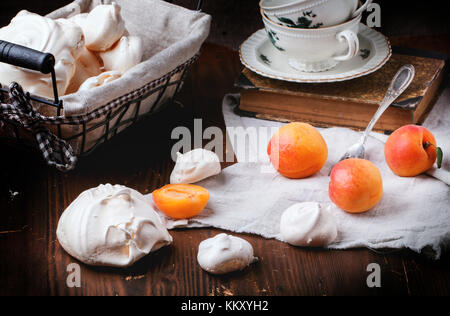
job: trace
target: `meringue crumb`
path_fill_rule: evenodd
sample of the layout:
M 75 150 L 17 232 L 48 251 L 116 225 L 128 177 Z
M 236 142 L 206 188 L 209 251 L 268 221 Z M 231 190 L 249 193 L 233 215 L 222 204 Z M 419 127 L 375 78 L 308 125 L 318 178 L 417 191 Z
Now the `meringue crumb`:
M 146 277 L 146 275 L 140 275 L 138 276 L 127 276 L 125 279 L 125 281 L 129 281 L 134 280 L 132 281 L 136 280 L 140 280 Z

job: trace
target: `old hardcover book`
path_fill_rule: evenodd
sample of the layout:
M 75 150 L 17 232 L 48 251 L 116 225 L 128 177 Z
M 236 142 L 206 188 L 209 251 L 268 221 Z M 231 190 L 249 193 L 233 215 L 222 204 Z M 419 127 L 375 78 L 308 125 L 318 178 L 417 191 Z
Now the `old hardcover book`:
M 357 129 L 364 129 L 378 108 L 393 77 L 399 68 L 405 64 L 415 65 L 416 75 L 410 86 L 383 115 L 375 127 L 379 131 L 392 131 L 406 124 L 419 124 L 424 120 L 434 103 L 444 76 L 445 58 L 427 57 L 409 54 L 403 52 L 394 54 L 388 63 L 378 71 L 367 76 L 343 82 L 331 83 L 307 84 L 286 82 L 263 77 L 245 68 L 235 84 L 241 89 L 241 101 L 237 110 L 238 114 L 273 120 L 310 122 L 314 125 L 326 127 L 333 126 L 342 126 Z

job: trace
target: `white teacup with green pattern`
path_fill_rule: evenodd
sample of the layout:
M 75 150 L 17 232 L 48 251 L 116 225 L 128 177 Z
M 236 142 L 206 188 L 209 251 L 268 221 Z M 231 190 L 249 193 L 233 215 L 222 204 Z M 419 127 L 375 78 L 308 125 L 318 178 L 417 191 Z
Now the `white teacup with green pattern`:
M 322 72 L 333 68 L 343 61 L 349 60 L 358 55 L 359 51 L 359 43 L 358 34 L 361 15 L 345 23 L 330 27 L 311 29 L 292 28 L 280 25 L 263 16 L 263 20 L 269 39 L 274 47 L 279 51 L 280 58 L 284 58 L 293 69 L 304 72 Z
M 329 27 L 343 23 L 362 13 L 373 0 L 363 0 L 365 4 L 358 8 L 359 0 L 260 0 L 260 6 L 266 17 L 275 23 L 289 27 L 303 29 Z

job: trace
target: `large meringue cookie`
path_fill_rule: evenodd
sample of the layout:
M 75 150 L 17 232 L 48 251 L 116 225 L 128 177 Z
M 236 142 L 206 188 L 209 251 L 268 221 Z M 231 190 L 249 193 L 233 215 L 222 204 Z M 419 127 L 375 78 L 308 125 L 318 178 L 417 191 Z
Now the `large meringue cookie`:
M 121 38 L 125 31 L 125 25 L 120 13 L 120 6 L 113 2 L 111 5 L 97 5 L 80 24 L 82 28 L 85 39 L 85 43 L 87 48 L 94 51 L 105 51 L 112 47 L 114 43 L 115 43 Z
M 87 264 L 92 265 L 120 267 L 128 267 L 151 252 L 159 249 L 164 246 L 171 244 L 172 238 L 154 210 L 147 202 L 144 196 L 138 192 L 124 186 L 107 184 L 83 192 L 65 211 L 58 222 L 57 237 L 61 245 L 70 255 Z
M 307 202 L 293 205 L 284 212 L 281 218 L 280 226 L 281 236 L 284 241 L 294 246 L 311 247 L 320 247 L 329 245 L 337 239 L 337 226 L 335 218 L 327 208 L 316 202 Z
M 100 52 L 100 57 L 102 58 L 105 70 L 110 71 L 114 70 L 123 73 L 130 69 L 142 61 L 143 54 L 143 50 L 142 41 L 139 37 L 135 36 L 128 36 L 130 37 L 123 36 L 111 49 L 105 52 Z
M 177 159 L 176 164 L 170 176 L 170 184 L 176 184 L 183 183 L 187 184 L 191 183 L 195 183 L 212 176 L 219 174 L 221 171 L 221 166 L 219 158 L 214 152 L 200 148 L 186 153 L 186 154 L 177 153 L 178 158 Z
M 54 20 L 26 11 L 21 11 L 12 19 L 10 24 L 0 30 L 0 39 L 4 40 L 40 51 L 53 54 L 56 60 L 55 69 L 58 91 L 60 95 L 65 94 L 68 85 L 75 72 L 75 61 L 79 55 L 84 44 L 82 30 L 75 24 L 62 20 Z M 7 86 L 14 81 L 20 83 L 24 89 L 30 93 L 50 98 L 53 98 L 53 89 L 51 76 L 42 74 L 39 72 L 13 66 L 4 63 L 0 63 L 0 83 Z
M 110 71 L 108 72 L 104 72 L 97 76 L 89 78 L 81 85 L 78 91 L 90 90 L 91 89 L 104 85 L 120 78 L 122 74 L 120 72 L 114 71 Z
M 254 255 L 253 248 L 250 243 L 243 239 L 222 233 L 212 238 L 202 241 L 199 246 L 197 259 L 200 266 L 206 271 L 213 274 L 224 274 L 245 269 L 247 267 L 254 262 L 258 260 Z

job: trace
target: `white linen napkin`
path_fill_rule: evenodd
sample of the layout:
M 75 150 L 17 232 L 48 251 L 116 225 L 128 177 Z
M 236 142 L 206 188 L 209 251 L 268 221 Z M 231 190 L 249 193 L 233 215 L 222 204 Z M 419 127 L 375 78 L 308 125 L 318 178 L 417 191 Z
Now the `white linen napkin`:
M 381 202 L 372 210 L 364 214 L 354 215 L 344 212 L 331 203 L 328 195 L 329 171 L 347 149 L 360 138 L 360 133 L 344 128 L 320 129 L 329 147 L 329 156 L 326 164 L 320 172 L 311 178 L 298 180 L 287 179 L 275 172 L 261 172 L 272 168 L 265 152 L 267 148 L 249 140 L 245 149 L 246 153 L 237 151 L 238 163 L 223 170 L 221 174 L 198 183 L 209 190 L 211 196 L 207 209 L 198 216 L 188 221 L 175 221 L 165 218 L 168 228 L 211 226 L 239 233 L 252 233 L 268 238 L 280 239 L 279 225 L 281 214 L 294 203 L 313 201 L 330 204 L 332 212 L 338 223 L 338 240 L 329 246 L 330 249 L 342 249 L 364 247 L 376 249 L 391 248 L 408 248 L 418 252 L 423 252 L 437 259 L 440 257 L 442 250 L 450 245 L 450 188 L 448 184 L 449 166 L 447 158 L 442 170 L 429 172 L 437 178 L 424 175 L 413 178 L 402 178 L 394 175 L 387 165 L 384 158 L 384 145 L 385 135 L 373 133 L 366 145 L 367 158 L 376 164 L 383 175 L 384 196 Z M 450 153 L 448 124 L 450 117 L 447 99 L 441 99 L 424 125 L 432 130 L 444 152 Z M 241 117 L 235 114 L 232 109 L 239 97 L 235 95 L 229 95 L 224 98 L 223 111 L 227 127 L 280 127 L 281 123 Z M 243 161 L 244 156 L 247 161 L 259 157 L 258 162 L 252 163 Z M 449 90 L 443 96 L 449 98 Z

